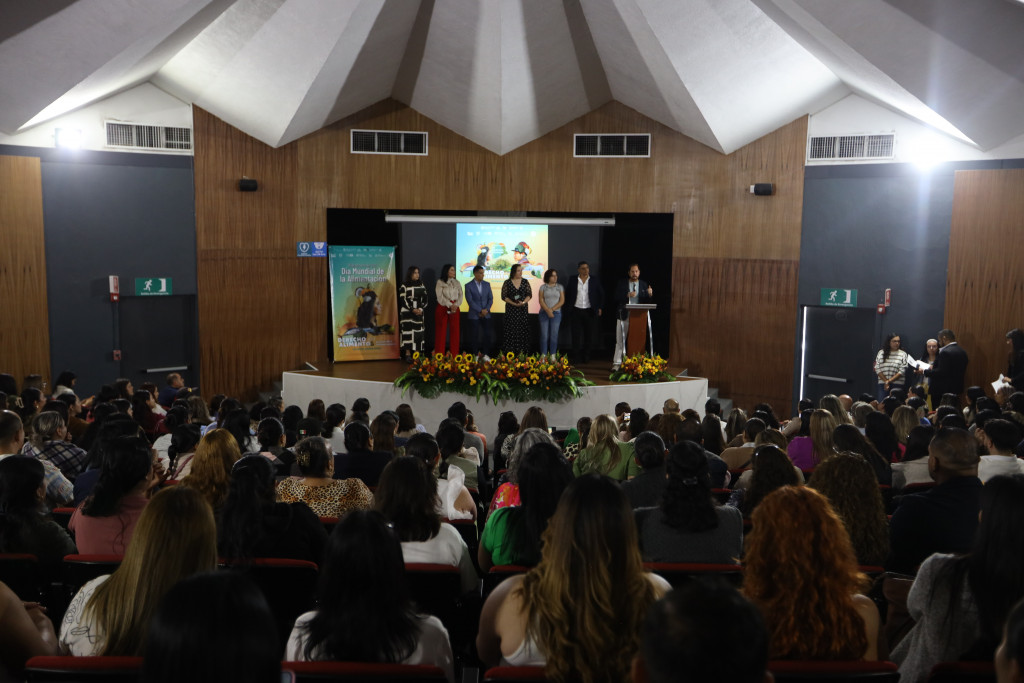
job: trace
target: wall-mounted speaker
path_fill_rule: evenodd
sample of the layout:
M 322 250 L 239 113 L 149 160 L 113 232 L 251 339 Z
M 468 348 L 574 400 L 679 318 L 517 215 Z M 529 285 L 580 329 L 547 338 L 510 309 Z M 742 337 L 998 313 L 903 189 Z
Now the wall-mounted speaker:
M 774 194 L 774 185 L 771 183 L 757 183 L 750 186 L 750 192 L 755 195 L 760 196 L 769 196 Z
M 238 181 L 238 186 L 240 191 L 245 192 L 252 192 L 258 190 L 258 184 L 257 180 L 248 178 L 243 178 Z

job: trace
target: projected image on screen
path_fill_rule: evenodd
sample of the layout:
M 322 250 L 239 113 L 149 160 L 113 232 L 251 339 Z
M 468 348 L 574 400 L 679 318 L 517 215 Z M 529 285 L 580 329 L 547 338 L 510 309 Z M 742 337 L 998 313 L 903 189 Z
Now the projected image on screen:
M 502 285 L 508 278 L 512 265 L 519 264 L 523 269 L 523 277 L 529 282 L 533 296 L 528 305 L 529 313 L 536 313 L 540 310 L 538 294 L 539 287 L 543 282 L 543 272 L 549 268 L 548 243 L 548 225 L 457 223 L 457 230 L 455 263 L 459 282 L 463 285 L 473 279 L 473 270 L 478 264 L 485 268 L 484 279 L 490 284 L 494 299 L 493 313 L 503 313 L 506 308 L 500 296 Z M 461 310 L 468 311 L 467 304 L 464 300 Z

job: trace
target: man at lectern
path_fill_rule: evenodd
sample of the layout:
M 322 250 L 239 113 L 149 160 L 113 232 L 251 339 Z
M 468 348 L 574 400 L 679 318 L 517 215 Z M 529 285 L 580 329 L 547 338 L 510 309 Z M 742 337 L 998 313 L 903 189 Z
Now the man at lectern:
M 638 264 L 634 263 L 629 266 L 628 278 L 620 280 L 616 287 L 614 300 L 617 310 L 616 337 L 616 344 L 612 367 L 613 371 L 619 368 L 623 359 L 625 348 L 625 339 L 628 333 L 628 310 L 624 307 L 628 304 L 649 303 L 653 296 L 653 291 L 647 282 L 640 279 L 640 272 Z

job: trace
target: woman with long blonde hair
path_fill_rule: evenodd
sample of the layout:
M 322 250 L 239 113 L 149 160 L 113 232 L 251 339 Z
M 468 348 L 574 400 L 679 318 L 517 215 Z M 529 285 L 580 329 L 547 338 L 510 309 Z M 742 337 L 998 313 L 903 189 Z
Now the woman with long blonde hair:
M 197 491 L 183 486 L 172 486 L 158 493 L 143 510 L 121 565 L 113 574 L 101 576 L 86 583 L 71 602 L 61 624 L 60 646 L 63 653 L 79 656 L 137 656 L 142 654 L 147 628 L 161 598 L 178 581 L 197 573 L 214 570 L 217 564 L 216 527 L 212 509 Z
M 586 448 L 582 450 L 573 464 L 573 471 L 576 476 L 592 472 L 607 476 L 620 482 L 635 477 L 640 471 L 634 457 L 635 453 L 633 443 L 619 441 L 618 427 L 614 418 L 608 414 L 596 416 L 593 421 Z
M 834 445 L 834 432 L 839 422 L 828 410 L 818 409 L 811 412 L 810 427 L 810 436 L 812 444 L 812 451 L 813 467 L 832 456 L 835 452 Z
M 230 481 L 230 473 L 234 463 L 241 458 L 241 453 L 235 438 L 227 429 L 217 428 L 207 432 L 202 438 L 191 461 L 191 469 L 188 475 L 183 478 L 180 484 L 197 490 L 214 509 L 218 509 L 227 497 Z
M 644 572 L 632 510 L 620 487 L 608 478 L 592 474 L 577 478 L 568 485 L 542 536 L 543 545 L 540 564 L 526 575 L 512 577 L 501 583 L 489 596 L 481 614 L 477 643 L 478 654 L 486 665 L 544 665 L 546 678 L 553 681 L 620 682 L 629 678 L 631 660 L 638 650 L 640 626 L 647 608 L 670 588 L 664 579 Z
M 743 592 L 761 610 L 770 634 L 769 659 L 828 660 L 878 660 L 879 615 L 873 601 L 858 592 L 866 587 L 866 577 L 860 573 L 849 535 L 824 496 L 806 487 L 785 486 L 766 496 L 753 513 L 753 529 L 747 538 Z

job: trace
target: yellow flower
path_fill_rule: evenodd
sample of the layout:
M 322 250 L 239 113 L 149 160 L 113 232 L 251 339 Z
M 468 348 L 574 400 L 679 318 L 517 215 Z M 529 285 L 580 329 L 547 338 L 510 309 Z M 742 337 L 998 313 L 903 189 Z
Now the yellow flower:
M 506 358 L 510 361 L 514 359 L 514 357 L 515 357 L 513 352 L 510 351 L 506 353 Z
M 415 359 L 419 359 L 420 355 L 420 352 L 418 351 L 414 351 L 412 356 L 414 360 Z
M 477 382 L 476 378 L 474 377 L 470 377 L 469 384 L 471 385 L 475 385 Z

